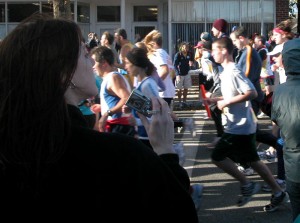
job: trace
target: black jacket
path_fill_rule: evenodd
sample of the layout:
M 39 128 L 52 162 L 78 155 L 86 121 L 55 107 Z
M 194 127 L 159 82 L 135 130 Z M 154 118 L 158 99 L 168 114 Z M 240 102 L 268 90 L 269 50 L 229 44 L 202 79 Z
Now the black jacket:
M 186 171 L 178 163 L 178 156 L 174 154 L 169 154 L 158 156 L 153 151 L 137 140 L 120 134 L 110 133 L 101 133 L 83 127 L 84 120 L 79 110 L 75 107 L 70 107 L 69 111 L 73 121 L 71 134 L 67 150 L 57 164 L 49 165 L 37 194 L 27 190 L 21 190 L 15 186 L 17 178 L 13 168 L 8 167 L 4 175 L 0 175 L 1 182 L 0 187 L 1 206 L 2 213 L 8 213 L 11 209 L 15 214 L 11 218 L 31 219 L 32 220 L 41 216 L 46 219 L 66 219 L 70 222 L 74 220 L 81 222 L 107 222 L 198 222 L 196 211 L 188 190 L 189 183 L 186 178 Z

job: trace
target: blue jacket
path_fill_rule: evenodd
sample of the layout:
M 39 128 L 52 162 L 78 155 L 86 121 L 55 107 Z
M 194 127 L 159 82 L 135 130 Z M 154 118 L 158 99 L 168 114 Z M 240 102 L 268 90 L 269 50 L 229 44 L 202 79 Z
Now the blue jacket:
M 260 81 L 260 76 L 262 65 L 261 59 L 259 55 L 255 49 L 251 47 L 247 48 L 246 46 L 245 48 L 240 51 L 239 50 L 238 56 L 234 59 L 236 59 L 237 66 L 241 69 L 250 80 L 254 86 L 256 90 L 258 95 L 254 100 L 260 102 L 264 99 L 264 94 L 261 88 Z M 250 61 L 247 62 L 247 59 L 248 49 L 251 49 L 251 56 Z M 247 64 L 251 65 L 250 66 L 250 69 L 247 75 L 246 69 L 247 71 L 247 69 Z
M 193 61 L 193 57 L 189 51 L 187 54 L 187 56 L 185 56 L 180 52 L 179 52 L 175 54 L 174 59 L 174 63 L 173 63 L 176 74 L 176 75 L 185 76 L 187 75 L 189 70 L 190 70 L 189 61 Z

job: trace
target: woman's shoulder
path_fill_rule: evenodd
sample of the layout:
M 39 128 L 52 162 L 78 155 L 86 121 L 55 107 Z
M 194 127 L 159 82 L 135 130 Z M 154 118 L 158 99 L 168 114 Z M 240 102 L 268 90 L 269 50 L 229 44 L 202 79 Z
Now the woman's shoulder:
M 145 81 L 141 83 L 140 88 L 140 89 L 144 94 L 145 96 L 150 97 L 159 97 L 159 93 L 157 92 L 159 92 L 157 83 L 151 76 L 149 77 L 145 80 Z

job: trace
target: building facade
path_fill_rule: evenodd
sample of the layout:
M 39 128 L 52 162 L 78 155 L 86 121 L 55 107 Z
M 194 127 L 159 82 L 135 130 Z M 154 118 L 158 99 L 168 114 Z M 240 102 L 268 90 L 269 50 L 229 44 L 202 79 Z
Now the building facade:
M 228 32 L 234 26 L 244 25 L 250 33 L 260 33 L 265 35 L 279 22 L 288 18 L 289 14 L 289 0 L 73 0 L 71 5 L 73 18 L 79 25 L 85 37 L 90 32 L 96 32 L 99 36 L 105 31 L 113 32 L 116 28 L 122 27 L 126 29 L 128 34 L 128 39 L 134 41 L 136 34 L 138 34 L 142 37 L 147 33 L 153 29 L 157 29 L 161 31 L 164 37 L 163 48 L 167 49 L 172 56 L 176 50 L 178 41 L 186 41 L 195 44 L 199 39 L 200 33 L 204 31 L 210 32 L 214 20 L 218 18 L 223 18 L 227 20 L 229 24 Z M 0 38 L 4 38 L 21 20 L 38 11 L 47 13 L 51 13 L 53 9 L 50 1 L 20 0 L 10 0 L 0 1 Z

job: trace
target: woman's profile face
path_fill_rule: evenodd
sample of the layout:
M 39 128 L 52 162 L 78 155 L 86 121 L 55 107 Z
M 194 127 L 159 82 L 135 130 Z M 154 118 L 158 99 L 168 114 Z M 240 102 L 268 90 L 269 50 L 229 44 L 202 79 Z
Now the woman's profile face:
M 81 48 L 80 53 L 78 60 L 77 67 L 73 76 L 72 81 L 76 86 L 79 90 L 82 95 L 86 95 L 86 97 L 82 99 L 84 99 L 89 98 L 96 95 L 98 90 L 97 89 L 95 82 L 95 76 L 94 76 L 92 60 L 90 57 L 84 44 L 81 44 Z
M 274 32 L 273 35 L 273 40 L 274 40 L 276 44 L 280 44 L 284 42 L 285 42 L 285 35 L 282 34 L 277 32 Z
M 101 38 L 100 42 L 101 46 L 105 46 L 107 40 L 105 35 L 102 35 Z
M 127 70 L 129 74 L 135 76 L 137 76 L 138 72 L 137 74 L 136 68 L 138 68 L 133 64 L 126 58 L 125 59 L 125 66 L 126 72 Z

